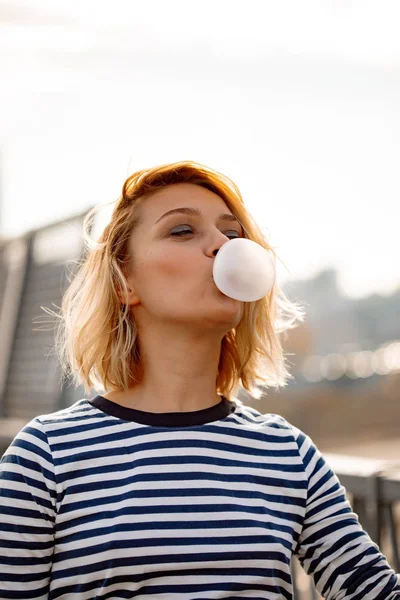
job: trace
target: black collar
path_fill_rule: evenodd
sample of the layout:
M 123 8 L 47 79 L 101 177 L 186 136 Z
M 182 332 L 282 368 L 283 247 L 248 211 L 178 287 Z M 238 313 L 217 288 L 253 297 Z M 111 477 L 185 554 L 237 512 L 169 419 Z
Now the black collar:
M 235 411 L 236 404 L 223 396 L 220 403 L 211 407 L 197 411 L 181 412 L 153 413 L 125 407 L 105 398 L 100 395 L 88 400 L 91 405 L 108 414 L 127 421 L 132 421 L 143 424 L 164 427 L 184 427 L 204 424 L 222 419 Z

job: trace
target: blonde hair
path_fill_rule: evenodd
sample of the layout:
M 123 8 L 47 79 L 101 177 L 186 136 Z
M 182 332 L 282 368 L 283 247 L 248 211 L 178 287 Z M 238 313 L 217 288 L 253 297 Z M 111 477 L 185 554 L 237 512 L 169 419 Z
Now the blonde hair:
M 128 241 L 140 218 L 138 208 L 142 201 L 161 187 L 183 182 L 201 186 L 219 195 L 242 225 L 245 237 L 261 245 L 277 258 L 276 254 L 245 207 L 239 189 L 228 177 L 217 171 L 193 161 L 183 161 L 140 170 L 128 177 L 123 186 L 121 195 L 116 202 L 110 220 L 97 241 L 91 240 L 90 233 L 99 205 L 88 212 L 83 221 L 83 233 L 85 245 L 83 256 L 77 263 L 78 268 L 62 300 L 55 347 L 61 366 L 61 375 L 72 379 L 76 386 L 82 385 L 88 394 L 93 390 L 126 390 L 142 378 L 137 328 L 127 304 L 121 303 L 121 291 L 124 298 L 128 291 L 125 275 L 129 260 Z M 277 388 L 286 386 L 289 379 L 293 378 L 286 367 L 281 338 L 285 331 L 295 327 L 304 320 L 304 311 L 300 305 L 289 300 L 276 282 L 267 296 L 255 302 L 245 302 L 241 322 L 226 334 L 222 340 L 216 387 L 217 392 L 229 399 L 242 387 L 257 400 L 262 396 L 261 388 L 272 386 Z

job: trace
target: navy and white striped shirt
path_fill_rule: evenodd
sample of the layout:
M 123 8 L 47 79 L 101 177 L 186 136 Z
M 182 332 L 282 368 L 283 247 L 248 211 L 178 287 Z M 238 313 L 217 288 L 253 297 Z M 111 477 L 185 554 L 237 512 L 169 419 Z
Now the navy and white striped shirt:
M 293 599 L 290 560 L 296 553 L 307 572 L 313 576 L 320 594 L 330 600 L 391 600 L 400 599 L 400 575 L 395 574 L 380 551 L 362 529 L 345 496 L 345 490 L 310 438 L 277 414 L 263 414 L 237 400 L 222 399 L 217 406 L 194 412 L 157 414 L 125 408 L 98 395 L 90 400 L 82 399 L 66 409 L 35 418 L 20 431 L 2 458 L 0 473 L 0 599 L 95 600 L 130 598 L 141 600 Z

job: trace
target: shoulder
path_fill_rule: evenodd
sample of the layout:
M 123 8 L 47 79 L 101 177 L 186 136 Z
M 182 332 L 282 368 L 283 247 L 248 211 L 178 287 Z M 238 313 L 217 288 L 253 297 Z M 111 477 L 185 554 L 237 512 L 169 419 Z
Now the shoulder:
M 286 432 L 291 434 L 298 432 L 297 428 L 285 419 L 282 415 L 275 413 L 262 413 L 254 407 L 247 405 L 240 401 L 235 400 L 238 407 L 237 409 L 237 413 L 242 419 L 255 426 L 266 429 L 270 428 L 279 431 Z
M 36 454 L 50 451 L 52 438 L 69 428 L 79 428 L 90 421 L 93 423 L 96 416 L 99 421 L 99 412 L 85 399 L 81 399 L 69 407 L 50 413 L 38 415 L 25 424 L 14 438 L 7 450 L 5 454 L 9 453 L 19 447 Z
M 235 412 L 235 421 L 243 428 L 253 432 L 273 437 L 277 441 L 297 443 L 299 439 L 302 439 L 303 432 L 302 432 L 285 418 L 281 415 L 276 413 L 262 413 L 256 408 L 235 399 L 237 406 Z
M 84 419 L 89 415 L 97 412 L 87 399 L 83 398 L 78 400 L 72 405 L 54 412 L 39 415 L 33 419 L 34 422 L 41 423 L 45 427 L 48 425 L 60 422 L 69 422 L 76 420 Z
M 246 426 L 252 430 L 272 437 L 277 441 L 279 440 L 287 443 L 291 442 L 293 446 L 300 455 L 304 456 L 310 448 L 315 448 L 315 444 L 310 437 L 296 426 L 281 415 L 276 413 L 262 413 L 254 407 L 245 404 L 239 400 L 234 399 L 237 404 L 236 414 L 242 425 Z

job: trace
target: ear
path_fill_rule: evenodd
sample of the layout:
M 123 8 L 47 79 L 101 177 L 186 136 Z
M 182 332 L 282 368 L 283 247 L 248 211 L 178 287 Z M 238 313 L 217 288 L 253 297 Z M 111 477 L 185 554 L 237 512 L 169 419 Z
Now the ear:
M 134 290 L 130 286 L 128 289 L 128 302 L 126 302 L 130 305 L 136 305 L 140 303 L 139 297 L 138 296 Z
M 133 286 L 128 284 L 128 295 L 126 296 L 122 290 L 118 287 L 117 290 L 117 294 L 122 305 L 123 304 L 134 305 L 139 304 L 140 301 L 138 296 L 133 288 Z

